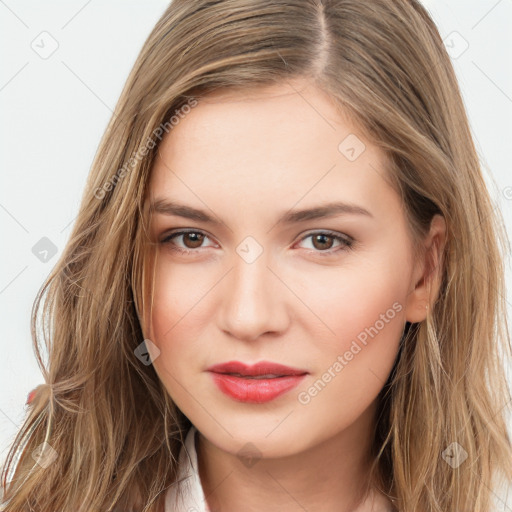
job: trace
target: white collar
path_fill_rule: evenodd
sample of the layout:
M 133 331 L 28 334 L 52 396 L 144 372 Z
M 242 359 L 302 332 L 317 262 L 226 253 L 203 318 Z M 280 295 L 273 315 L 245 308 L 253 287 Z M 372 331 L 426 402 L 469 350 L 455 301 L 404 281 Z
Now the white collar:
M 167 493 L 165 503 L 165 512 L 210 512 L 209 508 L 204 495 L 198 471 L 197 455 L 195 447 L 195 441 L 197 429 L 192 425 L 187 434 L 185 441 L 185 445 L 181 448 L 179 456 L 178 483 L 172 484 Z

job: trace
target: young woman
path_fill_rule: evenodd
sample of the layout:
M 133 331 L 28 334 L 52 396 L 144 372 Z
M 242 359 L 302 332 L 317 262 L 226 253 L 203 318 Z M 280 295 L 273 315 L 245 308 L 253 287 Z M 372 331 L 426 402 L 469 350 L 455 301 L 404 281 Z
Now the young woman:
M 150 34 L 130 75 L 97 154 L 69 244 L 36 301 L 33 318 L 34 344 L 42 332 L 50 350 L 44 383 L 31 397 L 28 414 L 3 468 L 3 511 L 316 511 L 491 512 L 496 484 L 512 481 L 512 450 L 503 412 L 511 399 L 501 360 L 511 352 L 505 317 L 502 251 L 506 237 L 485 186 L 454 71 L 436 27 L 417 0 L 328 1 L 173 1 Z

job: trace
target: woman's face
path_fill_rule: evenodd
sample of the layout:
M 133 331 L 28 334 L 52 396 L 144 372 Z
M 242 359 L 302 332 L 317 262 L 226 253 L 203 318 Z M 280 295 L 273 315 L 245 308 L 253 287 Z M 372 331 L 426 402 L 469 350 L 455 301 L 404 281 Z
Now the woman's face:
M 338 115 L 326 95 L 304 82 L 236 94 L 214 93 L 191 109 L 162 141 L 150 182 L 149 199 L 152 205 L 151 236 L 157 247 L 154 299 L 147 336 L 155 346 L 153 365 L 173 400 L 205 437 L 225 451 L 237 453 L 248 441 L 269 457 L 285 456 L 315 446 L 355 424 L 373 405 L 393 366 L 406 320 L 421 321 L 425 315 L 425 302 L 416 287 L 424 268 L 412 260 L 412 243 L 399 197 L 384 178 L 384 155 Z M 211 371 L 212 366 L 235 361 L 249 366 L 262 361 L 284 365 L 290 369 L 266 367 L 261 371 L 268 378 L 256 378 L 246 369 L 233 366 Z

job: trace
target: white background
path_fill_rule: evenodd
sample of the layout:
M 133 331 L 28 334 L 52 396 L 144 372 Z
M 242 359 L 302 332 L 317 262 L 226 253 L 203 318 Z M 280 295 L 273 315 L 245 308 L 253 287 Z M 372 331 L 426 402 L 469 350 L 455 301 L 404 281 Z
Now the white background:
M 2 185 L 0 191 L 0 220 L 2 241 L 0 283 L 0 308 L 2 315 L 0 342 L 3 356 L 0 361 L 0 460 L 4 459 L 7 449 L 22 421 L 27 392 L 43 381 L 32 350 L 30 334 L 30 310 L 36 294 L 67 241 L 94 154 L 128 74 L 147 36 L 167 5 L 167 1 L 85 0 L 40 2 L 7 0 L 0 2 L 0 33 L 2 65 L 0 69 L 1 151 Z M 512 137 L 512 30 L 512 0 L 459 0 L 453 1 L 429 0 L 424 2 L 434 19 L 444 40 L 454 42 L 453 62 L 462 90 L 474 137 L 494 201 L 502 211 L 509 234 L 512 223 L 512 187 L 510 156 Z M 47 237 L 56 247 L 57 253 L 46 262 L 39 261 L 31 249 L 43 237 Z M 58 44 L 56 51 L 47 58 L 41 58 L 35 50 L 43 37 L 46 50 Z M 507 262 L 507 282 L 510 286 L 510 258 Z M 497 510 L 512 510 L 502 503 Z M 509 291 L 507 303 L 512 304 L 512 298 Z M 458 56 L 465 44 L 470 46 Z

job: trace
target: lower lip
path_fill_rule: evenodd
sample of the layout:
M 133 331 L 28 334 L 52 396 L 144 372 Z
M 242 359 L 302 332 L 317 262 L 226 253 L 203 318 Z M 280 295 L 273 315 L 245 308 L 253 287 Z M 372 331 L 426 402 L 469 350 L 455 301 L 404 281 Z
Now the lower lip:
M 231 375 L 211 372 L 211 374 L 215 383 L 221 391 L 233 399 L 241 402 L 254 403 L 264 403 L 272 400 L 292 389 L 297 386 L 306 375 L 295 375 L 264 379 L 244 378 Z

